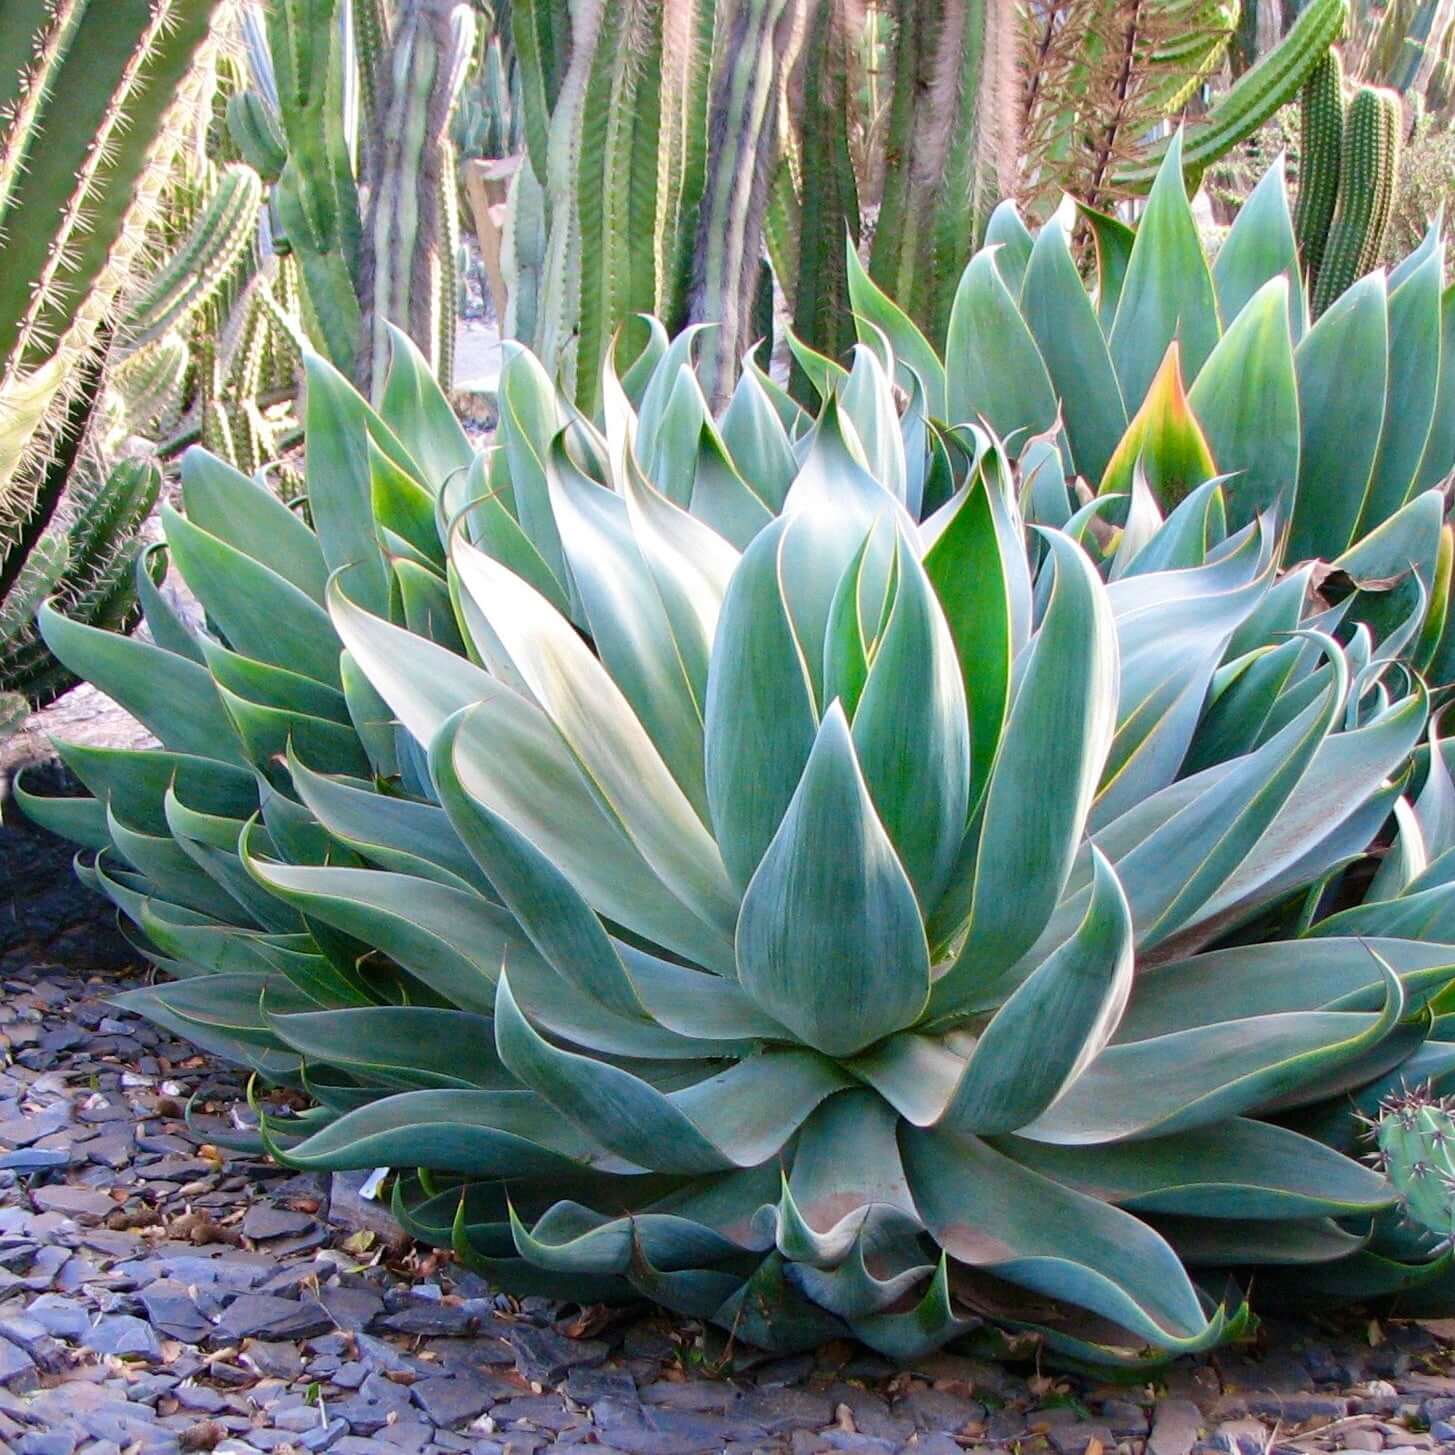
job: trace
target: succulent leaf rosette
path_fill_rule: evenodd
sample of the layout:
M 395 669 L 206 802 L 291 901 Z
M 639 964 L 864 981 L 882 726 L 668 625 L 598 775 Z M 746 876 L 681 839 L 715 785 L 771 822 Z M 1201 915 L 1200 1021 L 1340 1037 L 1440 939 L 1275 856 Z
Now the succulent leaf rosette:
M 266 1145 L 299 1168 L 393 1167 L 399 1218 L 511 1289 L 587 1301 L 646 1298 L 769 1349 L 798 1349 L 846 1334 L 899 1359 L 998 1327 L 1037 1335 L 1059 1359 L 1127 1367 L 1224 1342 L 1248 1328 L 1247 1269 L 1261 1298 L 1451 1300 L 1450 1255 L 1405 1228 L 1388 1178 L 1358 1161 L 1360 1123 L 1399 1082 L 1455 1080 L 1455 787 L 1421 667 L 1439 663 L 1448 581 L 1441 422 L 1389 386 L 1390 332 L 1442 318 L 1436 240 L 1400 286 L 1376 275 L 1308 328 L 1280 178 L 1258 190 L 1211 271 L 1197 247 L 1174 147 L 1134 241 L 1103 223 L 1101 293 L 1087 295 L 1054 224 L 1018 251 L 1008 213 L 961 283 L 944 363 L 862 273 L 854 274 L 864 338 L 847 366 L 798 350 L 823 399 L 806 411 L 749 362 L 723 416 L 711 418 L 693 373 L 693 334 L 654 340 L 627 373 L 605 372 L 600 419 L 575 413 L 529 353 L 509 355 L 495 449 L 478 455 L 402 336 L 377 413 L 323 362 L 309 364 L 308 522 L 205 452 L 189 454 L 166 544 L 208 618 L 193 630 L 143 581 L 150 640 L 120 638 L 44 612 L 51 649 L 156 730 L 160 751 L 62 747 L 93 799 L 24 798 L 28 811 L 97 852 L 80 872 L 119 906 L 140 949 L 170 977 L 124 1001 L 316 1101 L 303 1115 L 262 1117 Z M 1378 374 L 1373 406 L 1325 400 L 1331 361 Z

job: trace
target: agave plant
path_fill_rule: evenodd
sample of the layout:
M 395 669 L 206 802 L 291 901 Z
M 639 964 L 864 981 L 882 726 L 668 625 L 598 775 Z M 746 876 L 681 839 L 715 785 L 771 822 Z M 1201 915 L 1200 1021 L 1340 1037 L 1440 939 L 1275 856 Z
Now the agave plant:
M 1037 1333 L 1059 1358 L 1126 1366 L 1234 1338 L 1250 1321 L 1238 1272 L 1257 1267 L 1259 1296 L 1451 1296 L 1450 1256 L 1404 1234 L 1387 1178 L 1358 1162 L 1360 1122 L 1402 1077 L 1455 1079 L 1455 783 L 1412 658 L 1429 646 L 1444 497 L 1411 486 L 1338 571 L 1281 564 L 1280 543 L 1299 511 L 1298 460 L 1270 493 L 1216 473 L 1245 458 L 1224 395 L 1274 378 L 1244 332 L 1290 346 L 1296 294 L 1265 247 L 1243 311 L 1214 312 L 1189 397 L 1158 329 L 1180 313 L 1185 360 L 1196 336 L 1167 264 L 1186 205 L 1176 166 L 1131 248 L 1120 296 L 1143 322 L 1107 343 L 1074 268 L 1058 292 L 1069 338 L 1098 338 L 1080 384 L 1123 423 L 1100 468 L 1069 396 L 1048 422 L 1012 416 L 1059 335 L 1026 325 L 1061 233 L 1036 239 L 1017 285 L 1011 248 L 977 257 L 963 279 L 945 365 L 876 294 L 850 369 L 799 350 L 825 401 L 811 416 L 748 365 L 722 418 L 709 417 L 692 370 L 693 335 L 654 340 L 627 376 L 604 371 L 599 422 L 577 415 L 524 350 L 505 365 L 498 448 L 476 456 L 417 352 L 399 334 L 377 412 L 321 360 L 307 365 L 308 526 L 249 478 L 196 450 L 183 463 L 182 512 L 164 511 L 167 550 L 206 610 L 207 631 L 188 629 L 142 581 L 152 641 L 120 638 L 44 611 L 50 647 L 155 730 L 162 750 L 61 749 L 95 799 L 21 799 L 28 811 L 98 852 L 81 873 L 123 910 L 140 949 L 172 978 L 125 998 L 159 1021 L 317 1099 L 301 1117 L 261 1110 L 260 1137 L 284 1161 L 304 1168 L 394 1167 L 398 1216 L 516 1292 L 654 1301 L 779 1350 L 848 1334 L 899 1358 L 996 1325 Z

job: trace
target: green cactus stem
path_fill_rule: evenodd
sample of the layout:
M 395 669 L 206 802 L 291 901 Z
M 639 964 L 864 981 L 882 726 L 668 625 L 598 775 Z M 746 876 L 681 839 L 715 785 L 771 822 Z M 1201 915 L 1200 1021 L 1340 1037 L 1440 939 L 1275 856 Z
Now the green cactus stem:
M 304 315 L 313 345 L 346 374 L 355 372 L 362 326 L 358 287 L 362 233 L 358 194 L 342 115 L 343 46 L 339 22 L 339 0 L 277 0 L 268 11 L 268 34 L 278 93 L 280 119 L 289 155 L 273 197 L 289 246 L 298 257 L 306 296 Z
M 1183 147 L 1183 165 L 1190 182 L 1197 182 L 1204 170 L 1264 124 L 1279 108 L 1293 100 L 1314 69 L 1342 33 L 1346 18 L 1346 0 L 1310 0 L 1282 40 L 1256 66 L 1245 72 L 1215 104 L 1194 130 L 1189 129 Z M 1137 163 L 1113 170 L 1112 182 L 1127 191 L 1146 191 L 1155 179 L 1165 150 L 1164 146 Z
M 1331 50 L 1313 69 L 1301 90 L 1301 133 L 1299 186 L 1294 222 L 1297 241 L 1310 288 L 1316 287 L 1339 190 L 1339 174 L 1344 124 L 1342 91 L 1343 71 L 1339 54 Z
M 1345 116 L 1338 197 L 1312 301 L 1312 311 L 1317 317 L 1355 281 L 1374 266 L 1393 212 L 1401 132 L 1400 102 L 1394 92 L 1364 86 L 1354 97 Z
M 1404 1090 L 1383 1100 L 1374 1128 L 1378 1162 L 1398 1192 L 1406 1217 L 1447 1244 L 1455 1240 L 1455 1101 L 1430 1096 L 1426 1091 Z
M 454 283 L 447 273 L 453 262 L 452 226 L 457 204 L 453 174 L 446 161 L 445 139 L 467 60 L 473 50 L 473 17 L 450 0 L 405 0 L 398 10 L 379 82 L 380 114 L 371 147 L 371 186 L 359 291 L 363 304 L 364 343 L 355 373 L 365 392 L 382 388 L 389 357 L 388 325 L 404 328 L 446 383 L 453 333 Z
M 995 203 L 1010 190 L 1007 168 L 1016 155 L 1015 7 L 1006 0 L 935 0 L 900 7 L 900 32 L 887 144 L 889 167 L 870 263 L 871 277 L 903 305 L 932 339 L 944 339 L 954 292 L 965 264 L 979 243 Z
M 132 299 L 121 329 L 121 343 L 130 350 L 141 350 L 190 318 L 227 284 L 239 260 L 253 242 L 262 195 L 261 177 L 249 166 L 238 163 L 225 169 L 200 211 L 187 237 Z
M 276 111 L 264 97 L 252 89 L 232 95 L 227 102 L 226 117 L 230 139 L 243 159 L 269 184 L 277 183 L 288 160 L 287 144 Z

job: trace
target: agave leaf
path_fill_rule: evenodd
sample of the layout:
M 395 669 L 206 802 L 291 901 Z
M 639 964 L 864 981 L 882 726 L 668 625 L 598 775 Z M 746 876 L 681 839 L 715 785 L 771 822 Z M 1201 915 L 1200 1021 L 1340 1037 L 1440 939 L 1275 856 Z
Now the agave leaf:
M 928 1228 L 950 1256 L 1024 1288 L 1086 1308 L 1167 1349 L 1193 1350 L 1216 1340 L 1220 1330 L 1204 1316 L 1198 1296 L 1170 1247 L 1139 1219 L 1019 1164 L 974 1137 L 940 1130 L 924 1131 L 907 1128 L 900 1133 L 904 1162 L 917 1204 Z
M 216 812 L 237 819 L 248 817 L 257 807 L 256 779 L 249 770 L 208 757 L 192 756 L 161 750 L 129 750 L 56 740 L 57 751 L 63 762 L 98 800 L 109 804 L 124 821 L 146 832 L 165 833 L 167 829 L 162 799 L 170 785 L 186 798 L 207 802 Z
M 830 1055 L 848 1055 L 913 1022 L 924 1008 L 929 986 L 928 953 L 914 891 L 869 798 L 842 706 L 835 703 L 825 716 L 798 788 L 744 895 L 737 933 L 738 976 L 741 984 L 762 1007 L 808 1043 Z
M 1126 408 L 1102 328 L 1078 272 L 1063 227 L 1054 217 L 1037 234 L 1020 292 L 1020 309 L 1040 352 L 1057 395 L 1076 471 L 1088 479 L 1100 481 L 1127 427 Z
M 538 1093 L 599 1146 L 630 1161 L 666 1172 L 700 1173 L 757 1165 L 782 1146 L 812 1109 L 845 1082 L 843 1076 L 828 1060 L 804 1050 L 762 1052 L 680 1091 L 665 1094 L 624 1068 L 554 1047 L 531 1026 L 518 1007 L 506 973 L 500 976 L 495 1009 L 496 1044 L 502 1061 L 522 1083 Z
M 1306 308 L 1302 284 L 1302 274 L 1288 197 L 1285 156 L 1281 152 L 1240 207 L 1213 265 L 1212 274 L 1223 328 L 1229 329 L 1255 295 L 1271 280 L 1282 276 L 1287 282 L 1286 302 L 1288 323 L 1295 345 L 1304 333 Z
M 535 954 L 506 911 L 473 894 L 427 880 L 381 870 L 268 863 L 245 850 L 243 861 L 260 884 L 304 913 L 383 951 L 452 1005 L 487 1016 L 494 1006 L 495 982 L 503 965 Z
M 200 447 L 192 447 L 183 455 L 181 471 L 182 499 L 186 515 L 192 524 L 255 560 L 264 563 L 321 606 L 328 572 L 318 539 L 301 518 L 286 506 L 274 492 Z
M 1145 397 L 1169 347 L 1177 341 L 1188 376 L 1195 378 L 1218 341 L 1220 331 L 1214 287 L 1185 190 L 1181 165 L 1182 135 L 1180 128 L 1172 139 L 1148 198 L 1131 250 L 1109 338 L 1110 351 L 1128 408 Z
M 265 1001 L 266 1020 L 280 1040 L 308 1062 L 315 1061 L 342 1068 L 384 1086 L 402 1089 L 437 1087 L 505 1089 L 513 1084 L 494 1055 L 492 1024 L 487 1018 L 461 1011 L 421 1006 L 380 1006 L 284 1013 Z
M 977 423 L 983 419 L 1003 439 L 1023 430 L 1037 436 L 1055 427 L 1058 417 L 1057 399 L 1045 363 L 991 252 L 981 251 L 970 260 L 958 286 L 951 311 L 946 342 L 947 417 L 951 423 Z
M 1368 1216 L 1391 1203 L 1394 1193 L 1383 1176 L 1317 1141 L 1285 1128 L 1243 1118 L 1235 1118 L 1206 1127 L 1185 1130 L 1174 1137 L 1080 1147 L 1013 1138 L 1000 1145 L 1018 1162 L 1085 1193 L 1137 1212 L 1169 1213 L 1211 1218 L 1288 1220 L 1324 1216 Z
M 1354 535 L 1356 540 L 1395 512 L 1410 497 L 1431 430 L 1437 395 L 1441 345 L 1441 292 L 1443 280 L 1443 247 L 1437 248 L 1399 284 L 1391 281 L 1388 306 L 1389 368 L 1385 415 L 1387 424 L 1382 432 L 1361 514 Z
M 717 933 L 671 894 L 621 827 L 602 810 L 575 763 L 540 710 L 511 693 L 496 689 L 460 723 L 454 768 L 465 792 L 504 818 L 556 864 L 596 912 L 699 964 L 733 974 L 732 939 Z
M 110 844 L 105 803 L 98 798 L 66 797 L 31 794 L 25 787 L 21 778 L 17 775 L 12 790 L 14 797 L 26 817 L 48 831 L 88 849 L 99 851 Z
M 848 379 L 837 399 L 845 418 L 852 423 L 863 446 L 866 461 L 876 480 L 902 503 L 908 500 L 908 463 L 891 381 L 885 365 L 870 346 L 860 342 L 853 350 L 853 365 Z
M 342 375 L 323 359 L 312 354 L 306 356 L 306 462 L 310 507 L 320 547 L 330 572 L 350 567 L 351 588 L 362 606 L 381 615 L 388 611 L 388 578 L 372 519 L 369 459 L 368 406 Z
M 1115 1042 L 1138 1040 L 1226 1020 L 1231 1009 L 1240 1017 L 1290 1013 L 1307 1010 L 1376 1011 L 1384 1004 L 1385 984 L 1380 961 L 1400 976 L 1410 1013 L 1418 1011 L 1455 976 L 1455 946 L 1387 937 L 1358 938 L 1329 935 L 1321 937 L 1316 958 L 1297 939 L 1214 950 L 1141 971 L 1136 998 L 1116 1031 Z
M 808 1118 L 799 1136 L 791 1173 L 785 1180 L 778 1211 L 776 1240 L 779 1251 L 793 1262 L 827 1268 L 843 1262 L 870 1232 L 871 1224 L 913 1234 L 919 1223 L 900 1161 L 895 1131 L 897 1118 L 885 1101 L 867 1090 L 855 1089 L 830 1097 Z
M 968 715 L 972 769 L 969 802 L 976 803 L 989 775 L 1009 704 L 1013 640 L 1012 605 L 1005 542 L 996 524 L 992 488 L 981 474 L 954 501 L 947 521 L 924 555 L 924 570 L 941 605 L 957 654 Z
M 1441 294 L 1440 365 L 1432 425 L 1411 491 L 1418 492 L 1443 484 L 1455 468 L 1455 285 L 1451 285 Z
M 938 1124 L 950 1130 L 988 1135 L 1014 1130 L 1041 1114 L 1105 1047 L 1121 1017 L 1132 989 L 1132 927 L 1130 911 L 1112 868 L 1095 849 L 1095 880 L 1088 911 L 1077 931 L 1018 987 L 986 1026 Z
M 436 495 L 452 473 L 470 468 L 475 452 L 456 415 L 430 367 L 408 335 L 391 324 L 386 324 L 391 346 L 390 364 L 379 405 L 379 414 L 417 465 L 424 484 Z
M 916 380 L 925 393 L 930 414 L 940 420 L 947 414 L 945 371 L 937 353 L 911 318 L 878 287 L 865 269 L 852 242 L 847 239 L 845 245 L 849 296 L 861 341 L 866 337 L 866 326 L 880 329 L 891 344 L 895 358 L 897 383 L 910 393 Z M 725 437 L 729 437 L 726 418 L 723 427 Z
M 726 454 L 744 480 L 752 482 L 752 488 L 772 514 L 779 512 L 799 467 L 788 432 L 754 369 L 744 368 L 720 421 L 720 438 Z
M 371 509 L 382 541 L 386 535 L 401 537 L 425 561 L 442 570 L 444 555 L 437 526 L 437 499 L 410 474 L 401 468 L 370 439 L 366 439 L 369 473 Z
M 173 837 L 141 833 L 122 822 L 113 812 L 108 812 L 108 833 L 118 852 L 147 879 L 158 893 L 167 900 L 219 921 L 239 924 L 244 921 L 243 909 L 236 899 L 199 868 Z
M 1232 477 L 1223 486 L 1230 524 L 1236 529 L 1267 510 L 1286 514 L 1299 464 L 1299 414 L 1292 338 L 1288 318 L 1288 280 L 1282 274 L 1268 281 L 1233 320 L 1196 377 L 1188 396 L 1189 407 L 1201 426 L 1218 469 Z
M 1104 333 L 1109 336 L 1114 324 L 1136 235 L 1135 231 L 1120 219 L 1077 202 L 1078 217 L 1089 226 L 1095 250 L 1097 267 L 1096 301 L 1098 321 Z
M 1065 887 L 1111 740 L 1118 665 L 1115 634 L 1105 590 L 1084 554 L 1064 536 L 1047 530 L 1043 534 L 1056 562 L 1052 592 L 1012 704 L 986 790 L 980 822 L 969 831 L 978 841 L 972 866 L 947 891 L 930 922 L 930 941 L 940 945 L 967 923 L 974 952 L 935 984 L 935 1005 L 950 1004 L 973 983 L 994 980 L 1036 941 Z
M 1331 1219 L 1312 1219 L 1297 1223 L 1244 1222 L 1233 1219 L 1208 1220 L 1200 1217 L 1157 1217 L 1157 1228 L 1186 1263 L 1197 1268 L 1246 1267 L 1252 1262 L 1264 1267 L 1303 1266 L 1347 1260 L 1367 1244 L 1369 1235 L 1347 1231 Z
M 1170 511 L 1199 486 L 1217 474 L 1208 441 L 1190 407 L 1182 382 L 1180 345 L 1174 340 L 1107 464 L 1098 488 L 1101 495 L 1130 493 L 1139 461 L 1159 505 Z
M 853 744 L 875 808 L 925 911 L 937 904 L 964 835 L 970 782 L 970 743 L 963 682 L 955 644 L 926 573 L 902 534 L 896 542 L 895 596 L 853 715 Z M 860 573 L 851 565 L 845 576 L 857 582 Z
M 201 655 L 217 686 L 231 695 L 268 707 L 320 719 L 349 728 L 351 721 L 344 693 L 316 678 L 241 655 L 205 638 L 201 642 Z
M 206 669 L 195 662 L 136 638 L 123 636 L 73 620 L 45 602 L 38 613 L 39 630 L 49 650 L 76 676 L 93 683 L 176 753 L 242 764 L 245 759 Z
M 718 849 L 686 795 L 676 784 L 656 747 L 611 677 L 570 626 L 542 597 L 512 573 L 457 539 L 452 557 L 465 588 L 498 637 L 511 662 L 565 742 L 602 807 L 620 825 L 665 884 L 706 921 L 729 933 L 736 919 L 737 895 L 730 885 Z
M 870 1214 L 862 1224 L 847 1255 L 833 1267 L 818 1267 L 804 1261 L 790 1265 L 789 1278 L 801 1292 L 834 1314 L 858 1325 L 904 1302 L 905 1296 L 937 1272 L 934 1265 L 926 1262 L 920 1239 L 901 1217 Z M 905 1315 L 891 1315 L 887 1333 L 893 1330 L 892 1320 Z M 897 1147 L 893 1152 L 896 1166 L 899 1160 Z
M 797 648 L 793 627 L 780 587 L 782 545 L 788 522 L 780 520 L 760 533 L 745 552 L 728 586 L 712 651 L 706 706 L 705 753 L 707 790 L 714 832 L 724 861 L 737 884 L 747 886 L 790 801 L 817 735 L 818 721 L 812 685 Z
M 686 507 L 692 498 L 694 487 L 694 468 L 703 434 L 710 430 L 710 412 L 695 374 L 685 368 L 679 371 L 654 435 L 649 451 L 642 447 L 639 457 L 649 477 L 660 484 L 663 491 L 674 504 Z
M 452 832 L 446 812 L 438 806 L 379 792 L 362 782 L 315 772 L 290 751 L 287 762 L 292 786 L 307 809 L 334 838 L 385 868 L 436 880 L 456 888 L 470 888 L 491 898 L 493 891 L 488 880 Z
M 284 1164 L 311 1170 L 343 1170 L 391 1165 L 423 1165 L 441 1171 L 484 1177 L 560 1177 L 596 1163 L 612 1164 L 612 1159 L 600 1157 L 578 1133 L 537 1096 L 523 1091 L 428 1089 L 383 1097 L 343 1116 L 293 1146 L 274 1152 Z M 286 1121 L 271 1130 L 287 1130 Z
M 162 522 L 174 561 L 237 653 L 339 687 L 339 644 L 322 607 L 267 566 L 193 525 L 167 505 L 162 505 Z
M 430 748 L 431 773 L 451 827 L 487 876 L 542 958 L 562 977 L 618 1015 L 643 1018 L 645 1012 L 625 968 L 599 919 L 560 869 L 509 822 L 468 794 L 455 767 L 456 745 L 468 708 L 448 720 Z
M 582 475 L 557 437 L 547 462 L 547 478 L 557 523 L 598 654 L 700 817 L 706 817 L 700 699 L 695 695 L 669 615 L 633 531 L 626 501 Z
M 1386 988 L 1385 1008 L 1377 1014 L 1315 1011 L 1235 1018 L 1108 1047 L 1050 1110 L 1022 1130 L 1022 1135 L 1041 1141 L 1078 1145 L 1152 1136 L 1166 1136 L 1242 1114 L 1295 1095 L 1318 1097 L 1341 1067 L 1354 1063 L 1396 1031 L 1406 1002 L 1400 978 L 1381 966 Z
M 626 462 L 621 488 L 631 529 L 664 609 L 700 719 L 703 714 L 711 648 L 726 591 L 741 556 L 728 542 L 655 490 L 630 459 Z
M 1376 272 L 1356 282 L 1323 313 L 1300 343 L 1295 355 L 1301 428 L 1299 481 L 1286 557 L 1290 562 L 1312 558 L 1335 559 L 1353 541 L 1365 500 L 1386 413 L 1386 383 L 1390 346 L 1384 276 Z M 1358 377 L 1360 388 L 1351 391 L 1347 381 Z
M 497 434 L 507 460 L 515 511 L 522 530 L 556 580 L 564 596 L 569 579 L 551 507 L 545 473 L 545 463 L 550 444 L 565 422 L 558 396 L 544 370 L 529 351 L 508 343 L 505 348 L 498 390 L 500 420 Z

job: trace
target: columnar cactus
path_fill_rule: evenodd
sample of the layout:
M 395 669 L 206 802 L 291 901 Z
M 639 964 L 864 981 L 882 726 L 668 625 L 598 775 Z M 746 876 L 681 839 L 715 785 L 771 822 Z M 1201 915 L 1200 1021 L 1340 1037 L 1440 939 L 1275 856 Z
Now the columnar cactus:
M 7 697 L 7 722 L 22 695 L 45 697 L 69 684 L 30 629 L 34 605 L 43 595 L 60 594 L 93 619 L 122 625 L 132 600 L 113 570 L 142 515 L 146 491 L 128 471 L 99 487 L 71 487 L 73 466 L 86 455 L 87 432 L 102 391 L 114 320 L 160 201 L 197 57 L 207 41 L 217 0 L 51 0 L 7 8 L 0 38 L 0 559 L 0 689 Z M 71 529 L 51 528 L 69 490 Z
M 1398 96 L 1385 89 L 1362 87 L 1350 104 L 1343 128 L 1338 197 L 1325 244 L 1312 297 L 1312 311 L 1316 317 L 1375 264 L 1393 211 L 1401 136 L 1401 114 Z
M 1310 74 L 1301 92 L 1300 182 L 1294 220 L 1296 237 L 1310 288 L 1316 285 L 1338 196 L 1344 125 L 1342 62 L 1337 52 L 1331 50 Z
M 361 260 L 360 281 L 364 337 L 355 373 L 366 392 L 383 381 L 389 350 L 388 326 L 405 328 L 447 385 L 455 325 L 454 232 L 458 206 L 447 133 L 467 59 L 473 50 L 473 17 L 457 0 L 402 0 L 375 81 L 379 111 L 371 141 L 370 193 Z

